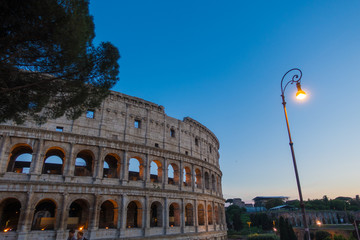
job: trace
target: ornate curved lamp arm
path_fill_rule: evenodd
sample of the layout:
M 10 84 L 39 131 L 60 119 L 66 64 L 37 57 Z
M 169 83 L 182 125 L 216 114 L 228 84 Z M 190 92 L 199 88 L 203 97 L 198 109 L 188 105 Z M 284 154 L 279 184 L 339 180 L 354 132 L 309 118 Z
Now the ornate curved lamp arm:
M 282 78 L 281 83 L 281 91 L 282 95 L 281 95 L 284 99 L 284 93 L 288 84 L 294 84 L 292 83 L 300 84 L 301 82 L 302 75 L 302 71 L 301 70 L 297 68 L 293 68 L 286 72 Z M 283 82 L 287 74 L 288 74 L 293 71 L 297 72 L 297 75 L 295 72 L 292 76 L 291 80 L 286 83 L 284 87 L 283 84 Z

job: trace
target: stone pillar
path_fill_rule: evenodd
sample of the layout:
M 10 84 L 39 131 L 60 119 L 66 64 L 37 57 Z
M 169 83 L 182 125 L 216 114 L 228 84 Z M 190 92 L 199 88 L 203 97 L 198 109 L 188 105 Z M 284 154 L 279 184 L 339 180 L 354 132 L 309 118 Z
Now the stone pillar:
M 34 194 L 33 192 L 27 192 L 27 202 L 26 200 L 24 211 L 21 211 L 21 215 L 19 221 L 18 226 L 21 226 L 19 230 L 18 239 L 19 240 L 26 240 L 28 236 L 27 236 L 29 231 L 31 231 L 31 228 L 33 216 L 35 209 L 36 208 L 32 206 L 33 202 L 33 198 Z
M 94 238 L 96 237 L 96 233 L 99 228 L 99 220 L 100 206 L 101 195 L 95 195 L 94 193 L 94 203 L 92 209 L 92 211 L 90 211 L 91 216 L 93 216 L 89 219 L 90 221 L 90 225 L 88 230 L 90 230 L 89 233 L 90 238 Z
M 61 206 L 59 203 L 57 210 L 57 215 L 56 220 L 57 218 L 57 223 L 56 225 L 58 226 L 56 232 L 56 240 L 62 240 L 66 236 L 67 220 L 69 208 L 66 207 L 69 195 L 67 192 L 64 192 L 63 194 Z
M 71 182 L 71 178 L 74 176 L 75 164 L 76 158 L 74 155 L 74 148 L 75 148 L 73 143 L 71 143 L 69 149 L 68 155 L 66 157 L 65 165 L 65 169 L 64 174 L 66 183 L 67 182 Z
M 179 168 L 179 190 L 181 191 L 183 188 L 183 170 L 184 172 L 183 167 L 182 161 L 180 161 Z
M 184 228 L 185 228 L 185 202 L 184 198 L 181 199 L 180 214 L 180 219 L 181 233 L 184 233 L 185 232 Z
M 120 237 L 124 237 L 125 236 L 126 226 L 127 228 L 126 224 L 127 210 L 127 205 L 128 197 L 125 193 L 122 197 L 121 206 L 121 210 L 120 219 L 121 217 L 120 224 Z
M 7 170 L 7 166 L 9 153 L 11 146 L 9 146 L 10 137 L 9 137 L 7 133 L 5 133 L 2 138 L 1 140 L 0 151 L 0 174 L 5 173 Z
M 129 161 L 127 151 L 124 151 L 123 158 L 122 167 L 123 165 L 122 172 L 122 177 L 121 181 L 122 185 L 127 185 L 128 181 L 128 177 Z
M 45 155 L 43 147 L 44 145 L 44 140 L 39 138 L 36 150 L 36 153 L 33 153 L 33 156 L 30 169 L 30 174 L 33 175 L 40 175 L 42 172 L 42 168 L 44 161 L 44 155 Z
M 209 201 L 205 200 L 205 204 L 204 209 L 205 213 L 204 211 L 205 225 L 206 232 L 208 232 L 209 225 L 208 220 L 208 202 Z
M 194 220 L 195 232 L 198 232 L 199 225 L 198 218 L 198 203 L 197 199 L 195 199 L 194 206 Z
M 163 217 L 164 235 L 166 235 L 168 231 L 169 225 L 169 211 L 168 200 L 166 197 L 164 200 L 164 206 Z
M 122 218 L 124 214 L 122 212 L 122 203 L 123 205 L 122 196 L 119 203 L 119 199 L 116 200 L 118 200 L 117 203 L 118 218 L 117 219 L 117 238 L 121 238 L 120 237 L 122 230 L 122 225 L 121 227 L 122 222 Z
M 193 163 L 191 166 L 191 174 L 192 172 L 191 176 L 192 176 L 191 181 L 192 187 L 191 185 L 192 189 L 192 192 L 196 191 L 195 190 L 195 185 L 196 175 Z
M 104 159 L 103 153 L 104 151 L 104 147 L 99 147 L 98 150 L 98 158 L 96 162 L 97 163 L 93 165 L 97 167 L 94 170 L 93 176 L 95 180 L 95 182 L 99 182 L 103 177 L 103 173 Z M 95 162 L 95 159 L 94 160 Z
M 150 167 L 149 158 L 148 154 L 146 154 L 145 159 L 143 162 L 144 162 L 144 179 L 143 177 L 144 183 L 144 187 L 148 187 L 150 184 Z
M 205 168 L 201 167 L 201 183 L 202 193 L 205 193 L 205 188 L 206 182 L 204 172 L 205 174 L 204 169 Z
M 149 198 L 146 194 L 145 196 L 144 209 L 143 214 L 144 218 L 143 216 L 144 236 L 149 236 L 150 230 L 150 213 Z
M 101 195 L 95 195 L 94 193 L 94 202 L 92 210 L 92 212 L 90 212 L 92 216 L 90 220 L 90 226 L 91 230 L 97 230 L 99 227 L 99 220 L 100 206 Z
M 168 183 L 168 171 L 167 160 L 168 159 L 164 158 L 163 169 L 163 188 L 164 190 L 166 186 Z

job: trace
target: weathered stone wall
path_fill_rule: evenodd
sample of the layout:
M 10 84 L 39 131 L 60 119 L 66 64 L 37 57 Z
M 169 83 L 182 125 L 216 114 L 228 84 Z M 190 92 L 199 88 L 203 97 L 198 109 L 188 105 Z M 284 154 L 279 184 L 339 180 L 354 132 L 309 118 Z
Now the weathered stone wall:
M 2 232 L 0 238 L 11 239 L 65 239 L 68 227 L 84 227 L 85 236 L 96 239 L 226 239 L 226 230 L 224 200 L 222 196 L 221 181 L 222 174 L 219 167 L 219 142 L 215 135 L 204 126 L 189 117 L 182 121 L 167 116 L 162 106 L 120 93 L 112 92 L 99 109 L 93 109 L 74 121 L 63 118 L 52 120 L 42 126 L 30 121 L 20 126 L 10 123 L 0 125 L 0 227 Z M 17 214 L 17 226 L 11 231 L 3 232 L 14 220 L 5 223 L 10 210 Z M 130 159 L 138 161 L 139 167 L 137 172 L 129 169 Z M 157 163 L 157 174 L 151 173 L 151 162 Z M 22 161 L 20 157 L 31 153 L 30 162 Z M 55 163 L 50 161 L 51 156 L 61 160 Z M 86 167 L 79 164 L 78 159 L 84 160 Z M 75 209 L 76 203 L 80 203 L 81 210 Z M 170 177 L 170 167 L 175 170 Z M 40 213 L 45 215 L 39 218 Z

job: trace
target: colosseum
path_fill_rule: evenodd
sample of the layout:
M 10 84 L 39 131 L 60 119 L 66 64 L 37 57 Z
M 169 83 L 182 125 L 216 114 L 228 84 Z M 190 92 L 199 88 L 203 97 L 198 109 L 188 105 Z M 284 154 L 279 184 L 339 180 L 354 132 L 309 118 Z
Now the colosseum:
M 8 122 L 0 125 L 0 239 L 13 240 L 66 239 L 70 228 L 83 231 L 90 240 L 99 239 L 226 239 L 226 229 L 224 205 L 221 184 L 222 173 L 219 166 L 219 142 L 216 136 L 206 127 L 189 117 L 179 120 L 166 115 L 163 107 L 142 99 L 115 92 L 111 93 L 98 109 L 90 109 L 77 120 L 69 120 L 64 117 L 50 121 L 40 126 L 31 121 L 18 125 Z

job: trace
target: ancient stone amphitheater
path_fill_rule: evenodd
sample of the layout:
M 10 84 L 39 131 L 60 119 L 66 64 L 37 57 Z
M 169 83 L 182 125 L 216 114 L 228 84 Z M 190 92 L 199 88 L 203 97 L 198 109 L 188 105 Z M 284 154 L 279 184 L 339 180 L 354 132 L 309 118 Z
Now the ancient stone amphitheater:
M 222 174 L 219 167 L 219 142 L 215 135 L 203 125 L 188 117 L 181 120 L 175 119 L 166 115 L 163 107 L 141 99 L 116 92 L 112 92 L 99 109 L 90 109 L 81 117 L 74 121 L 63 118 L 52 120 L 41 126 L 29 121 L 22 125 L 8 123 L 0 125 L 0 239 L 37 239 L 66 239 L 69 228 L 83 229 L 86 237 L 92 239 L 226 239 L 226 228 L 221 183 Z

